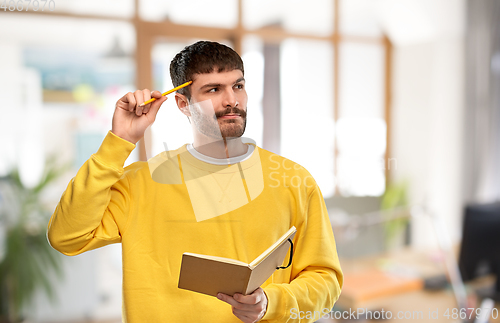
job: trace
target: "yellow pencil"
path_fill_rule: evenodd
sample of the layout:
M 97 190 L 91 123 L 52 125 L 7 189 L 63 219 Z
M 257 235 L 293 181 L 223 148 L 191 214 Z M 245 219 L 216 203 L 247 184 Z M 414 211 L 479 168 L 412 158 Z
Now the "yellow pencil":
M 189 85 L 193 82 L 191 81 L 189 81 L 185 83 L 170 90 L 162 94 L 162 96 L 164 96 L 176 91 Z M 155 101 L 156 99 L 157 98 L 153 98 L 139 105 L 141 107 L 146 105 L 150 103 Z

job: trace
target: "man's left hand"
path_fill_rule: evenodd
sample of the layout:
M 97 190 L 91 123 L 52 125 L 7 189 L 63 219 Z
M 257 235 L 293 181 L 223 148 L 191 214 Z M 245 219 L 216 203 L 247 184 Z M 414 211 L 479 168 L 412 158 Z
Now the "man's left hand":
M 237 317 L 243 322 L 248 323 L 253 323 L 259 321 L 264 315 L 266 311 L 268 302 L 267 297 L 262 288 L 260 287 L 251 294 L 245 296 L 241 294 L 237 293 L 232 297 L 226 294 L 218 293 L 217 298 L 231 305 L 233 314 Z

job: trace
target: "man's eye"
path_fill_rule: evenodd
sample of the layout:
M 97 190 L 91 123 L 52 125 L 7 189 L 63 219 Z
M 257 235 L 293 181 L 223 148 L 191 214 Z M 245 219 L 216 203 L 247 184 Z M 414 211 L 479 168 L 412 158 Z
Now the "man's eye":
M 234 86 L 238 89 L 243 89 L 244 87 L 244 85 L 242 84 L 237 84 Z
M 217 88 L 212 88 L 208 90 L 208 92 L 212 92 L 212 93 L 217 91 Z

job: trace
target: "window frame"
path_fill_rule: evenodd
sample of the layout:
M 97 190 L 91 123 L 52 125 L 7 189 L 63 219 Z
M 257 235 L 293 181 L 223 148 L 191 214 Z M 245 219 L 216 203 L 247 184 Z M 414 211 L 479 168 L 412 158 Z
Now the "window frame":
M 157 39 L 170 39 L 174 38 L 191 39 L 196 38 L 200 39 L 229 40 L 234 44 L 234 48 L 241 56 L 243 39 L 248 35 L 255 35 L 261 38 L 266 43 L 279 43 L 288 38 L 320 40 L 330 42 L 333 47 L 334 60 L 333 65 L 333 110 L 334 122 L 337 123 L 339 112 L 339 66 L 342 58 L 339 54 L 339 45 L 344 42 L 367 43 L 382 46 L 384 50 L 384 118 L 387 126 L 386 139 L 386 149 L 384 159 L 386 188 L 390 181 L 390 170 L 388 166 L 391 152 L 391 101 L 393 50 L 392 43 L 386 35 L 380 37 L 351 35 L 340 33 L 340 2 L 345 0 L 332 0 L 334 4 L 334 19 L 333 30 L 330 35 L 320 36 L 301 34 L 290 32 L 279 26 L 264 27 L 256 30 L 245 30 L 243 23 L 243 0 L 238 0 L 237 25 L 233 29 L 187 25 L 181 25 L 169 21 L 159 22 L 152 22 L 141 19 L 139 12 L 139 0 L 134 0 L 134 12 L 131 18 L 68 13 L 52 11 L 30 11 L 21 13 L 15 12 L 9 12 L 8 14 L 36 15 L 50 17 L 63 17 L 120 21 L 125 21 L 132 24 L 136 32 L 136 50 L 134 58 L 136 67 L 136 87 L 141 88 L 151 88 L 153 83 L 151 51 Z M 138 142 L 139 160 L 147 160 L 146 153 L 146 145 L 150 148 L 151 144 L 142 139 Z M 337 161 L 338 151 L 337 139 L 335 136 L 334 162 L 335 179 L 338 173 Z M 338 185 L 335 185 L 335 196 L 339 195 Z

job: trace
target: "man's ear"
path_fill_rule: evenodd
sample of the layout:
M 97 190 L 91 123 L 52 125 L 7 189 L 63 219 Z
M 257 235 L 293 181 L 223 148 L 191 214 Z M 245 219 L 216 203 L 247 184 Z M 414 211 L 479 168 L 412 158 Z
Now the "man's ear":
M 185 115 L 189 117 L 191 116 L 189 109 L 189 102 L 185 95 L 184 95 L 177 93 L 176 92 L 175 97 L 176 103 L 180 111 Z

